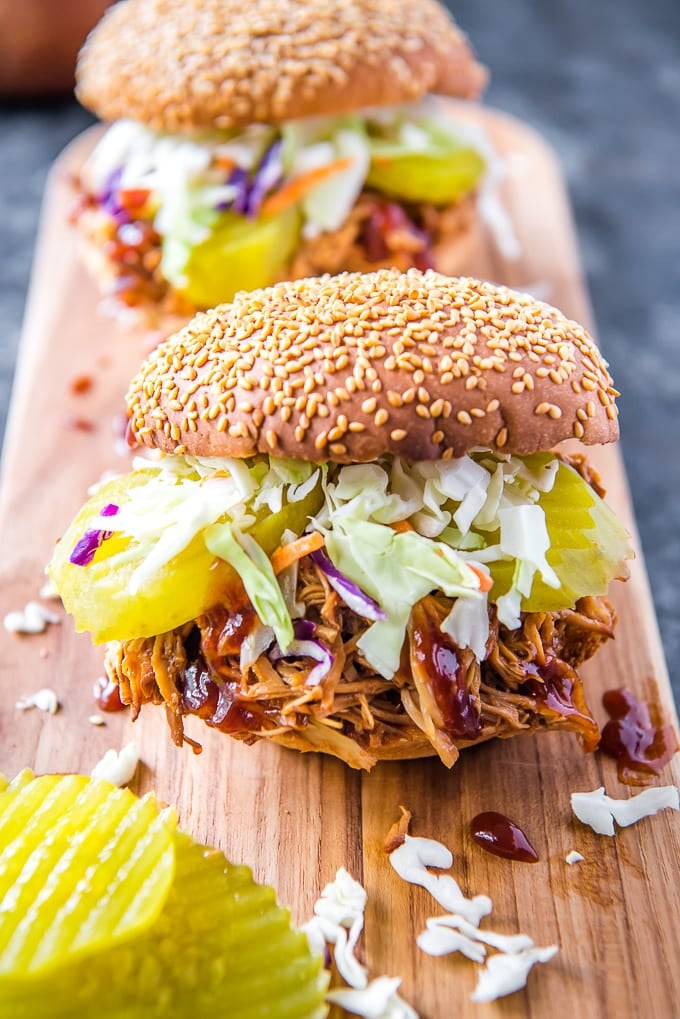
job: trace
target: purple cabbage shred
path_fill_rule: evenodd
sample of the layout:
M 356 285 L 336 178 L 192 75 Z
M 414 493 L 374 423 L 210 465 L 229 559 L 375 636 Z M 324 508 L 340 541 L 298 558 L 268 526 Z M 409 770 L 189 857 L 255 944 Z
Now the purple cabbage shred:
M 283 174 L 280 156 L 283 140 L 277 139 L 266 150 L 257 169 L 251 177 L 245 169 L 238 167 L 233 169 L 226 183 L 237 188 L 237 195 L 230 201 L 220 202 L 217 207 L 217 211 L 226 211 L 227 209 L 251 219 L 257 218 L 264 200 L 270 192 L 280 185 Z
M 326 576 L 330 584 L 343 600 L 347 606 L 359 615 L 372 621 L 385 621 L 387 616 L 380 606 L 347 577 L 338 570 L 327 555 L 320 549 L 311 553 L 311 558 L 317 566 Z
M 105 184 L 104 189 L 98 197 L 98 201 L 101 206 L 116 222 L 119 226 L 131 222 L 131 218 L 128 211 L 122 206 L 119 200 L 118 195 L 123 172 L 123 168 L 119 167 L 110 174 Z
M 75 545 L 69 557 L 71 563 L 78 566 L 86 566 L 92 561 L 97 550 L 103 542 L 111 537 L 114 532 L 100 529 L 88 529 Z M 116 515 L 119 511 L 119 506 L 113 503 L 108 503 L 100 511 L 100 516 L 108 517 Z

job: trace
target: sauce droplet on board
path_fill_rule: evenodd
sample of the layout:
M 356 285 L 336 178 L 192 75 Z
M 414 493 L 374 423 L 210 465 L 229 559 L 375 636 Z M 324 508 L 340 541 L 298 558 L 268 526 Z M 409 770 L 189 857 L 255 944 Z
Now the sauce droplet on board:
M 602 730 L 600 748 L 604 753 L 616 759 L 619 780 L 629 785 L 646 785 L 658 774 L 678 749 L 678 743 L 672 725 L 665 723 L 660 709 L 657 705 L 638 700 L 633 693 L 623 688 L 607 691 L 603 696 L 603 704 L 610 718 Z
M 86 374 L 82 374 L 74 377 L 71 381 L 70 388 L 73 395 L 81 395 L 88 392 L 93 387 L 94 383 L 92 376 Z
M 95 682 L 93 686 L 93 695 L 99 709 L 105 712 L 114 712 L 124 710 L 126 706 L 121 701 L 118 685 L 105 676 L 101 676 Z
M 470 823 L 471 834 L 475 842 L 490 853 L 519 862 L 534 863 L 538 861 L 538 855 L 525 834 L 515 823 L 506 816 L 497 812 L 489 811 L 478 814 Z

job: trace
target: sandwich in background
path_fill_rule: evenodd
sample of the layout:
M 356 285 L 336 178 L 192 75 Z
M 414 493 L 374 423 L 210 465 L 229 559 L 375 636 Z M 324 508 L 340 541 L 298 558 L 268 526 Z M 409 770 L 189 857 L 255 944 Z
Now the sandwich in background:
M 457 120 L 442 95 L 472 100 L 482 91 L 487 75 L 446 10 L 434 0 L 253 0 L 246 4 L 225 0 L 124 0 L 111 10 L 89 37 L 79 59 L 77 94 L 83 104 L 112 123 L 82 170 L 77 220 L 86 259 L 103 292 L 114 299 L 114 308 L 134 307 L 148 320 L 151 311 L 185 314 L 231 299 L 237 291 L 265 286 L 278 280 L 385 267 L 435 269 L 451 274 L 462 273 L 476 217 L 486 214 L 506 244 L 511 231 L 494 196 L 499 163 L 483 131 Z

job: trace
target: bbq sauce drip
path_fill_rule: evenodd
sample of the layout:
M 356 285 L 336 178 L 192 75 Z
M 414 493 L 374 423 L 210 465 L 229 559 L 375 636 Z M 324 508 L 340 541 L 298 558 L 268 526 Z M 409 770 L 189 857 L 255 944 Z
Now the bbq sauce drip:
M 571 721 L 571 726 L 580 736 L 584 750 L 591 751 L 597 748 L 600 736 L 599 728 L 590 713 L 584 699 L 581 681 L 573 668 L 557 657 L 548 656 L 543 664 L 528 662 L 524 664 L 525 671 L 530 678 L 521 686 L 520 692 L 529 695 L 535 699 L 537 712 L 553 718 L 557 716 Z
M 424 271 L 429 268 L 435 268 L 430 248 L 431 241 L 428 235 L 415 224 L 400 204 L 393 202 L 385 202 L 376 199 L 375 204 L 361 227 L 360 240 L 369 261 L 376 262 L 383 261 L 395 253 L 404 254 L 408 252 L 403 246 L 403 237 L 410 238 L 411 244 L 408 251 L 412 265 Z M 401 247 L 394 247 L 391 240 L 401 241 Z
M 254 609 L 246 597 L 242 597 L 228 605 L 215 607 L 199 619 L 201 633 L 201 648 L 208 662 L 229 656 L 240 655 L 242 643 L 254 628 L 256 618 Z
M 470 828 L 473 840 L 484 849 L 492 854 L 519 862 L 533 863 L 538 862 L 538 855 L 525 834 L 515 823 L 506 816 L 497 812 L 489 811 L 478 814 L 470 823 Z
M 672 726 L 664 722 L 661 711 L 656 705 L 639 700 L 628 690 L 621 688 L 608 691 L 603 695 L 603 704 L 610 718 L 602 730 L 600 749 L 609 756 L 616 759 L 619 780 L 630 785 L 645 785 L 658 775 L 679 748 L 676 736 Z
M 238 696 L 239 684 L 226 681 L 219 684 L 213 679 L 204 664 L 198 661 L 186 667 L 182 697 L 182 713 L 197 715 L 209 725 L 227 734 L 255 732 L 261 730 L 267 715 L 267 709 L 260 703 L 246 701 Z
M 427 612 L 420 606 L 416 606 L 413 611 L 414 630 L 412 654 L 429 679 L 432 693 L 443 720 L 445 731 L 452 736 L 471 740 L 478 736 L 482 729 L 480 707 L 468 689 L 458 650 L 451 638 L 440 630 L 440 621 L 436 615 Z
M 92 693 L 98 707 L 101 711 L 108 712 L 115 712 L 123 710 L 127 707 L 120 699 L 120 692 L 118 684 L 112 682 L 107 676 L 101 676 L 94 682 Z

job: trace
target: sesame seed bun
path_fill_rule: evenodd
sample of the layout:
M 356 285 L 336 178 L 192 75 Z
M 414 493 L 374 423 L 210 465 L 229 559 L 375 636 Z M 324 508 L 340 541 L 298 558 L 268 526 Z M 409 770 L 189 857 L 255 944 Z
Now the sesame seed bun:
M 247 457 L 259 452 L 314 461 L 362 462 L 390 453 L 416 460 L 458 457 L 479 445 L 521 455 L 548 449 L 573 436 L 586 443 L 604 443 L 618 439 L 616 395 L 606 364 L 588 333 L 554 308 L 506 288 L 467 278 L 452 278 L 413 269 L 405 273 L 389 270 L 305 279 L 238 294 L 233 302 L 199 315 L 150 355 L 131 384 L 127 399 L 133 433 L 142 444 L 178 454 Z
M 309 116 L 339 114 L 366 107 L 415 102 L 428 91 L 467 98 L 479 95 L 487 76 L 445 9 L 435 0 L 281 0 L 126 0 L 114 6 L 90 35 L 79 57 L 77 98 L 103 119 L 133 118 L 154 129 L 177 132 L 200 128 L 232 128 L 256 122 L 276 123 Z

